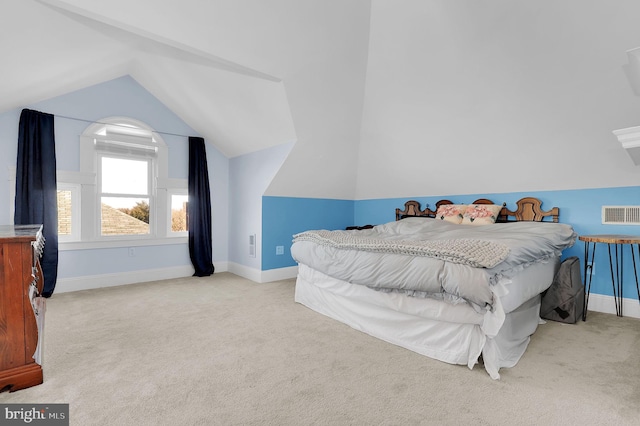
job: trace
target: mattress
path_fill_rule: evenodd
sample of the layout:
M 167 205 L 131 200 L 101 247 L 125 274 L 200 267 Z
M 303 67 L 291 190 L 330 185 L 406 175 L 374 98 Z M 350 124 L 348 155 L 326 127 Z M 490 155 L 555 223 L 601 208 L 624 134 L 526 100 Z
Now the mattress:
M 564 249 L 574 244 L 576 235 L 571 226 L 555 223 L 521 222 L 495 224 L 488 226 L 470 226 L 453 224 L 438 220 L 409 218 L 400 221 L 379 225 L 367 230 L 357 231 L 308 231 L 295 235 L 291 250 L 294 260 L 337 279 L 387 292 L 403 292 L 409 295 L 423 296 L 454 303 L 472 303 L 479 309 L 493 309 L 497 290 L 506 290 L 495 284 L 504 283 L 535 264 L 556 259 Z M 477 266 L 488 261 L 487 266 Z
M 555 258 L 533 264 L 512 277 L 503 279 L 492 287 L 499 301 L 493 312 L 480 312 L 469 304 L 463 303 L 451 304 L 437 299 L 412 297 L 402 293 L 377 291 L 363 285 L 354 285 L 329 276 L 304 264 L 300 263 L 295 292 L 295 301 L 304 305 L 317 312 L 346 324 L 353 328 L 388 342 L 441 361 L 453 364 L 462 364 L 473 368 L 482 353 L 485 368 L 492 378 L 499 379 L 499 368 L 514 366 L 522 356 L 529 342 L 529 336 L 534 333 L 539 323 L 540 293 L 550 286 L 560 259 Z

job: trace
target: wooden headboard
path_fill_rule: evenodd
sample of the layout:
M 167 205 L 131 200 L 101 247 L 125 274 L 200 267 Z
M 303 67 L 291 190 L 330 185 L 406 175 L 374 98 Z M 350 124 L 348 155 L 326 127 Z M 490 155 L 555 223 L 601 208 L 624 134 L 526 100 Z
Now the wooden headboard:
M 525 197 L 516 202 L 517 207 L 515 211 L 511 211 L 506 207 L 506 203 L 502 203 L 503 207 L 498 216 L 496 222 L 525 221 L 543 221 L 547 218 L 553 222 L 558 222 L 559 218 L 559 207 L 554 207 L 546 212 L 541 209 L 542 201 L 534 197 Z M 396 221 L 406 217 L 428 217 L 435 218 L 437 209 L 442 205 L 454 204 L 451 200 L 441 200 L 437 202 L 435 210 L 431 210 L 428 206 L 422 211 L 419 202 L 414 200 L 406 201 L 404 211 L 396 207 Z M 493 201 L 483 198 L 475 200 L 472 204 L 496 204 Z

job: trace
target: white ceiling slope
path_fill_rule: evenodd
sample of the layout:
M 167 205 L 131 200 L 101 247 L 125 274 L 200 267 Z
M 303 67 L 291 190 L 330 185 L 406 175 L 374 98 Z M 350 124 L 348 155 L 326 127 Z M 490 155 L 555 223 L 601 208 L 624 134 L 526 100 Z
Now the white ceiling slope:
M 628 52 L 640 46 L 640 2 L 633 0 L 592 1 L 576 0 L 449 0 L 180 0 L 3 0 L 0 6 L 0 113 L 126 74 L 130 75 L 229 158 L 295 140 L 294 147 L 267 190 L 266 195 L 353 199 L 634 186 L 640 183 L 640 173 L 611 131 L 640 125 L 640 98 L 632 91 Z
M 0 54 L 3 62 L 0 84 L 0 113 L 128 74 L 229 158 L 281 144 L 295 142 L 293 149 L 268 190 L 269 195 L 303 196 L 352 199 L 355 193 L 356 169 L 368 48 L 370 0 L 184 0 L 178 1 L 132 0 L 3 0 L 0 6 Z
M 5 0 L 0 7 L 0 57 L 2 62 L 0 84 L 0 112 L 59 95 L 84 87 L 120 76 L 126 73 L 128 63 L 131 59 L 131 49 L 124 45 L 97 32 L 89 31 L 82 25 L 32 0 Z
M 83 2 L 84 9 L 70 2 L 54 0 L 19 1 L 9 0 L 12 4 L 0 16 L 1 31 L 8 31 L 0 43 L 0 48 L 10 66 L 5 67 L 6 77 L 0 81 L 0 111 L 8 110 L 127 74 L 128 73 L 229 158 L 295 140 L 295 132 L 288 103 L 281 79 L 265 73 L 227 60 L 179 41 L 93 11 L 90 7 L 99 6 L 101 2 Z

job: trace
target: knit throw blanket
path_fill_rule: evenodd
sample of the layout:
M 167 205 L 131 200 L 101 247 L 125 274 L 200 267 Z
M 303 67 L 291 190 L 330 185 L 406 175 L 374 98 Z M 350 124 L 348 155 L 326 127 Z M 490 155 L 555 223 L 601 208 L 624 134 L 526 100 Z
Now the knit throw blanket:
M 479 268 L 492 268 L 504 260 L 509 253 L 509 249 L 506 245 L 489 241 L 473 239 L 425 240 L 388 240 L 355 236 L 351 233 L 339 231 L 315 230 L 301 233 L 294 235 L 293 242 L 300 241 L 310 241 L 320 245 L 333 247 L 339 249 L 348 249 L 372 252 L 431 257 L 451 262 Z

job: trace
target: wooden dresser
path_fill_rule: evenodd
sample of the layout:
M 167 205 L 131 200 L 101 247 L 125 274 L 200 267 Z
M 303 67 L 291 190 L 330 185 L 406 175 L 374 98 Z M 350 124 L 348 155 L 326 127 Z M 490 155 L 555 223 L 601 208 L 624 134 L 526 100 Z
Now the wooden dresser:
M 43 383 L 43 372 L 40 364 L 39 327 L 42 331 L 44 320 L 44 299 L 38 296 L 42 290 L 43 280 L 39 261 L 44 245 L 41 225 L 0 225 L 0 391 L 14 391 Z M 37 320 L 32 301 L 37 304 L 38 318 Z M 31 289 L 33 283 L 36 287 Z

